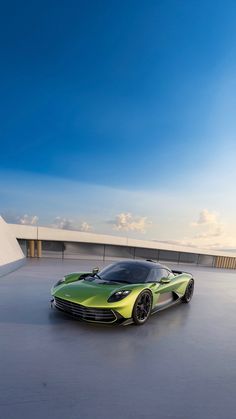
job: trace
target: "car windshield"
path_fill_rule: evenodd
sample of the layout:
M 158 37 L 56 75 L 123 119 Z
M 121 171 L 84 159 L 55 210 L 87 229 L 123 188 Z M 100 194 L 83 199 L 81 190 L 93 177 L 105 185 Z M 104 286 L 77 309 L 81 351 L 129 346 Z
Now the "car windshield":
M 150 268 L 146 266 L 134 263 L 120 262 L 109 266 L 105 268 L 100 272 L 99 271 L 99 276 L 102 280 L 126 283 L 134 284 L 139 283 L 143 283 L 147 281 L 148 276 L 150 272 Z

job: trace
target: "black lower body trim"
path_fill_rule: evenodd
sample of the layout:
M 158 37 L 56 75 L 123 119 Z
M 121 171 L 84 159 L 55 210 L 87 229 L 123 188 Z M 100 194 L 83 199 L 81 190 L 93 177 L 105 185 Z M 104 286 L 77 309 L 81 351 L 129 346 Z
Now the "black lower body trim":
M 91 307 L 87 307 L 80 304 L 78 304 L 56 297 L 51 301 L 51 305 L 60 311 L 69 315 L 74 318 L 91 323 L 104 324 L 120 324 L 126 321 L 119 313 L 114 310 L 110 309 L 104 309 Z

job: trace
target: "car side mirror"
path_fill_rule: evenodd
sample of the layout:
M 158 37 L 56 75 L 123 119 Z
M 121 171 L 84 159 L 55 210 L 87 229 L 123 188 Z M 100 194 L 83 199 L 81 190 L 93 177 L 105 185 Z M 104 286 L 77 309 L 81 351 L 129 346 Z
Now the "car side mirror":
M 96 268 L 93 268 L 92 272 L 93 274 L 97 274 L 99 271 L 99 267 L 94 267 Z
M 162 277 L 164 278 L 161 278 L 160 282 L 163 284 L 169 283 L 171 280 L 171 279 L 167 277 Z

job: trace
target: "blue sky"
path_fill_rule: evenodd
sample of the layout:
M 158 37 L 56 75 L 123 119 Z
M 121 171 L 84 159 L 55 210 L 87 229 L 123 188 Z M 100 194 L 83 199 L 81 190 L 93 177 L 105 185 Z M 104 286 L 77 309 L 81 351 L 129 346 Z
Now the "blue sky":
M 8 221 L 25 222 L 37 222 L 41 224 L 72 228 L 81 228 L 102 233 L 126 235 L 150 239 L 176 241 L 204 246 L 236 247 L 235 237 L 236 227 L 234 217 L 236 202 L 233 193 L 236 176 L 235 162 L 236 146 L 236 34 L 235 30 L 236 6 L 235 1 L 122 1 L 105 1 L 9 2 L 4 5 L 0 18 L 1 52 L 0 83 L 0 143 L 0 211 Z

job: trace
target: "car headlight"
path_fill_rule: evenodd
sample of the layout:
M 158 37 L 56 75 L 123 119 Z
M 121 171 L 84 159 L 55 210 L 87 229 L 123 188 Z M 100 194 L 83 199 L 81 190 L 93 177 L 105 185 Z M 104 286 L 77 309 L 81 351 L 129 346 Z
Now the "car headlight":
M 65 277 L 61 279 L 53 286 L 56 287 L 64 283 L 65 281 Z
M 114 302 L 119 301 L 123 299 L 128 295 L 129 295 L 131 291 L 129 290 L 122 290 L 118 291 L 113 294 L 109 297 L 108 302 Z

